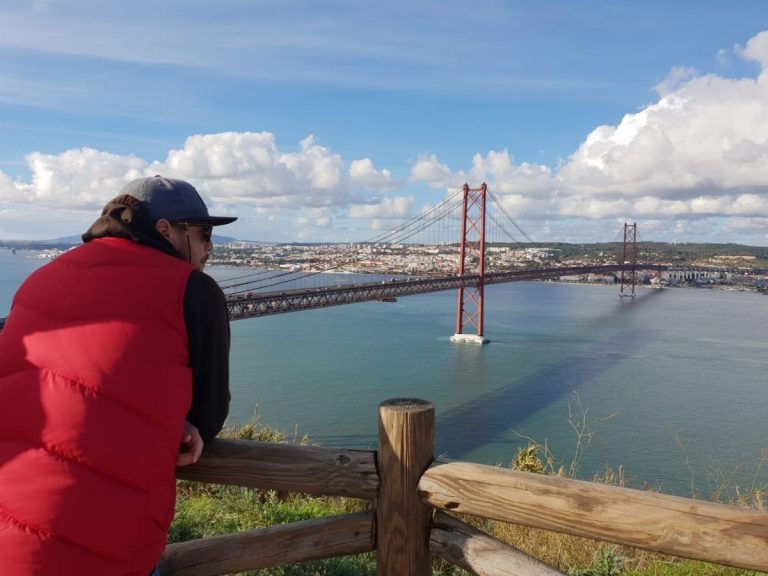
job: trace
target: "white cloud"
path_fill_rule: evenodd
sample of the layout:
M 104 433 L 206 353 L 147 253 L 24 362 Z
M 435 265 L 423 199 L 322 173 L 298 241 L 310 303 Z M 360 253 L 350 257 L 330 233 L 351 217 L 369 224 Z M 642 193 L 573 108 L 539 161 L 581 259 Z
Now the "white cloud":
M 509 194 L 499 196 L 499 198 L 505 210 L 506 210 L 511 214 L 522 215 L 529 214 L 533 211 L 543 211 L 547 209 L 543 203 L 523 194 Z
M 209 201 L 225 210 L 232 205 L 242 205 L 280 207 L 345 206 L 350 203 L 349 182 L 344 179 L 344 161 L 340 156 L 317 144 L 312 136 L 301 141 L 298 152 L 280 152 L 271 133 L 229 132 L 216 134 L 189 136 L 182 149 L 171 150 L 164 161 L 149 162 L 132 155 L 119 155 L 87 148 L 68 150 L 57 155 L 34 152 L 25 157 L 32 177 L 29 182 L 14 180 L 0 171 L 0 201 L 30 203 L 51 207 L 84 209 L 100 208 L 129 181 L 138 177 L 159 174 L 191 181 Z
M 349 177 L 352 184 L 375 190 L 385 191 L 399 187 L 401 184 L 393 181 L 390 171 L 384 169 L 380 171 L 375 169 L 373 163 L 369 158 L 355 160 L 350 164 L 349 171 Z
M 301 215 L 296 218 L 296 222 L 299 226 L 304 227 L 310 226 L 316 228 L 331 228 L 333 221 L 330 212 L 325 208 L 314 208 L 303 211 Z
M 376 170 L 371 161 L 357 160 L 348 165 L 341 156 L 318 144 L 312 135 L 301 141 L 296 151 L 282 151 L 271 132 L 227 132 L 187 137 L 182 148 L 170 150 L 164 160 L 150 162 L 131 155 L 119 155 L 87 148 L 65 151 L 58 155 L 31 153 L 26 158 L 31 177 L 29 181 L 15 180 L 0 171 L 0 202 L 17 207 L 16 214 L 29 214 L 29 208 L 79 211 L 78 222 L 90 223 L 99 209 L 132 179 L 157 174 L 184 179 L 194 184 L 205 198 L 211 213 L 239 216 L 243 227 L 247 224 L 261 236 L 263 230 L 279 228 L 278 236 L 308 239 L 317 231 L 334 227 L 334 215 L 345 215 L 352 208 L 352 218 L 392 218 L 405 216 L 413 203 L 413 197 L 388 198 L 381 202 L 361 194 L 350 196 L 350 187 L 363 181 L 385 187 L 394 185 L 390 172 Z
M 667 222 L 678 233 L 706 230 L 717 218 L 728 231 L 736 232 L 767 220 L 768 216 L 768 30 L 756 35 L 733 53 L 761 66 L 756 77 L 727 78 L 712 74 L 699 75 L 694 69 L 676 66 L 656 88 L 659 100 L 623 117 L 617 125 L 597 126 L 560 168 L 516 160 L 507 148 L 475 153 L 465 170 L 453 170 L 434 153 L 420 155 L 410 166 L 409 183 L 454 191 L 467 182 L 474 187 L 484 181 L 512 215 L 549 223 L 543 229 L 554 229 L 553 221 L 568 222 L 600 219 L 607 225 L 618 219 L 645 218 L 648 223 Z M 290 149 L 281 148 L 272 132 L 227 132 L 189 136 L 180 148 L 169 151 L 164 159 L 155 160 L 85 148 L 67 150 L 57 155 L 34 152 L 25 156 L 30 175 L 27 181 L 0 173 L 0 201 L 16 206 L 80 210 L 97 210 L 131 178 L 157 173 L 187 179 L 197 186 L 217 213 L 247 215 L 259 221 L 299 226 L 302 234 L 332 226 L 341 219 L 373 219 L 372 226 L 384 226 L 388 219 L 407 217 L 417 200 L 412 196 L 378 199 L 364 195 L 367 190 L 386 191 L 405 185 L 366 157 L 348 161 L 310 135 Z M 11 91 L 26 91 L 22 85 Z M 421 196 L 418 204 L 430 202 Z
M 753 215 L 764 215 L 768 216 L 768 197 L 763 195 L 751 194 L 743 194 L 735 198 L 731 206 L 723 212 L 731 215 L 742 215 L 746 216 Z
M 475 154 L 472 163 L 472 167 L 468 175 L 469 180 L 473 182 L 485 182 L 493 186 L 494 191 L 500 194 L 517 194 L 524 193 L 530 195 L 552 190 L 554 186 L 550 168 L 544 165 L 540 165 L 524 162 L 519 165 L 515 165 L 506 148 L 500 152 L 491 150 L 484 158 L 481 154 Z
M 453 172 L 433 154 L 420 157 L 411 169 L 411 180 L 425 182 L 432 187 L 459 187 L 466 179 L 475 186 L 484 180 L 515 217 L 582 218 L 592 219 L 645 217 L 654 218 L 684 217 L 698 219 L 725 215 L 761 217 L 768 216 L 768 77 L 763 73 L 757 78 L 728 79 L 713 75 L 698 76 L 692 68 L 675 67 L 657 88 L 660 99 L 635 114 L 627 114 L 617 126 L 600 126 L 593 130 L 566 163 L 554 175 L 548 166 L 527 163 L 515 164 L 507 149 L 474 155 L 471 170 Z M 768 31 L 752 38 L 737 54 L 766 66 L 768 62 Z
M 32 192 L 31 185 L 22 183 L 18 181 L 14 181 L 11 177 L 0 171 L 0 198 L 5 202 L 25 202 Z
M 9 202 L 28 203 L 49 207 L 90 209 L 99 208 L 129 181 L 143 175 L 143 171 L 146 167 L 146 162 L 134 156 L 122 156 L 87 148 L 69 150 L 57 155 L 46 154 L 35 152 L 26 156 L 26 160 L 32 174 L 32 183 L 25 183 L 18 180 L 12 180 L 6 175 L 0 172 L 0 200 Z
M 768 236 L 768 218 L 750 218 L 736 217 L 727 219 L 724 229 L 728 232 L 746 233 L 755 234 L 762 234 Z
M 625 199 L 603 199 L 575 196 L 560 199 L 557 210 L 558 214 L 565 217 L 578 217 L 594 219 L 599 219 L 611 217 L 618 217 L 624 215 L 631 218 L 631 204 Z
M 351 207 L 347 215 L 351 218 L 375 218 L 379 219 L 396 218 L 401 218 L 407 216 L 415 201 L 412 196 L 402 197 L 384 198 L 377 204 L 359 205 Z
M 414 182 L 426 182 L 432 189 L 458 187 L 464 184 L 463 171 L 454 175 L 448 166 L 439 162 L 435 154 L 420 156 L 411 168 L 410 180 Z
M 697 72 L 695 68 L 679 67 L 674 67 L 663 81 L 654 87 L 654 90 L 662 97 L 676 90 L 687 81 L 697 76 Z
M 316 144 L 314 136 L 310 135 L 300 142 L 301 152 L 281 155 L 280 161 L 299 178 L 309 182 L 313 188 L 321 190 L 330 190 L 339 186 L 341 179 L 341 173 L 342 161 L 339 155 L 333 154 L 326 148 Z
M 166 174 L 193 181 L 204 194 L 216 201 L 261 205 L 276 205 L 293 207 L 308 206 L 324 206 L 344 204 L 348 197 L 347 185 L 342 180 L 343 159 L 325 147 L 318 145 L 312 135 L 301 141 L 299 151 L 284 153 L 277 148 L 274 135 L 268 132 L 228 132 L 215 134 L 190 136 L 186 141 L 183 149 L 170 151 L 165 161 L 152 163 L 149 172 Z
M 638 216 L 651 217 L 673 217 L 685 215 L 691 213 L 691 208 L 687 202 L 679 200 L 665 200 L 652 196 L 646 196 L 633 200 L 631 213 Z
M 684 203 L 690 214 L 739 213 L 755 215 L 767 215 L 765 199 L 768 194 L 768 77 L 763 73 L 756 79 L 728 79 L 712 75 L 691 77 L 691 71 L 677 68 L 660 87 L 661 99 L 637 113 L 626 115 L 618 126 L 601 126 L 593 130 L 556 176 L 562 192 L 579 196 L 637 198 L 639 206 L 647 209 L 654 196 L 660 209 L 669 208 L 668 215 L 680 212 L 680 202 Z M 741 55 L 768 65 L 768 33 L 762 33 L 749 41 Z
M 748 60 L 752 60 L 760 64 L 764 75 L 768 67 L 768 31 L 762 31 L 748 41 L 746 47 L 742 48 L 737 46 L 736 51 L 738 55 Z

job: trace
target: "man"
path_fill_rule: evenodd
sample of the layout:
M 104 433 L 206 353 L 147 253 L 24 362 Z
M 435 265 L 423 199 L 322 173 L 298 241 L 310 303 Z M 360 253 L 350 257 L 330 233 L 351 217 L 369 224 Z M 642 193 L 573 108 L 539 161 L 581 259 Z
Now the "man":
M 84 243 L 34 272 L 18 290 L 0 340 L 0 574 L 18 576 L 44 575 L 149 576 L 164 549 L 175 502 L 175 466 L 193 463 L 199 458 L 204 441 L 214 437 L 224 425 L 230 397 L 228 383 L 229 326 L 224 295 L 214 280 L 202 272 L 210 252 L 212 227 L 235 221 L 233 217 L 212 217 L 194 187 L 187 182 L 155 176 L 130 182 L 83 236 Z

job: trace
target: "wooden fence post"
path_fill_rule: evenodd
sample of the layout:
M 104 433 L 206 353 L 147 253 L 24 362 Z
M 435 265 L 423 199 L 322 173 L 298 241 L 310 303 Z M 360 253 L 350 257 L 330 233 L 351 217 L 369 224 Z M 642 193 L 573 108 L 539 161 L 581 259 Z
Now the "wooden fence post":
M 431 572 L 431 559 L 429 546 L 431 509 L 423 504 L 418 496 L 417 489 L 419 479 L 434 459 L 434 405 L 424 400 L 403 398 L 384 401 L 379 408 L 379 441 L 378 464 L 381 481 L 377 507 L 377 576 L 429 576 Z

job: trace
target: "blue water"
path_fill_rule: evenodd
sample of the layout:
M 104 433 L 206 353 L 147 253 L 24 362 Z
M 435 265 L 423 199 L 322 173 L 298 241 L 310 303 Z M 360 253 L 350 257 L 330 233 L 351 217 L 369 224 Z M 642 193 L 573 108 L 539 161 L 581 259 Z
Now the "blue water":
M 761 457 L 768 456 L 765 416 L 768 406 L 768 298 L 754 293 L 691 289 L 639 290 L 637 299 L 618 299 L 616 287 L 529 282 L 486 287 L 486 335 L 493 341 L 485 346 L 451 344 L 457 296 L 452 292 L 406 297 L 395 303 L 374 302 L 232 322 L 232 422 L 247 423 L 257 409 L 261 421 L 293 435 L 294 428 L 322 445 L 355 448 L 375 448 L 378 403 L 394 397 L 419 397 L 436 404 L 438 455 L 490 464 L 508 464 L 529 437 L 547 445 L 553 456 L 567 466 L 576 454 L 578 422 L 589 421 L 590 444 L 580 459 L 579 477 L 588 478 L 607 467 L 624 467 L 627 483 L 685 495 L 708 496 L 722 475 L 731 476 L 743 487 L 768 484 L 768 472 L 757 469 Z M 8 287 L 17 284 L 39 263 L 1 250 L 0 306 L 9 301 Z M 210 269 L 219 280 L 244 273 L 238 269 Z

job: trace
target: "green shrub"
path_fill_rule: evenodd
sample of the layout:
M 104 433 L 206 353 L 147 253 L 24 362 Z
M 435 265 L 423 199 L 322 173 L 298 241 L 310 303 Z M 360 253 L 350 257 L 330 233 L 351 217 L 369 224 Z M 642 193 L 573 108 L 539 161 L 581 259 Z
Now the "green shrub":
M 621 570 L 627 559 L 617 553 L 615 548 L 602 546 L 595 552 L 593 564 L 593 567 L 589 569 L 573 569 L 568 572 L 572 576 L 621 576 L 622 572 Z

